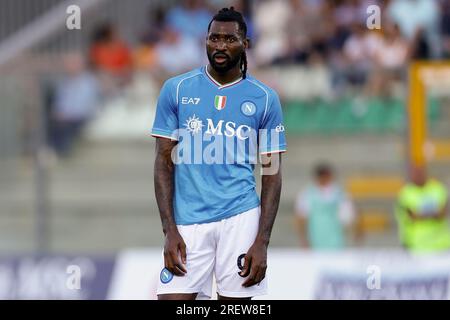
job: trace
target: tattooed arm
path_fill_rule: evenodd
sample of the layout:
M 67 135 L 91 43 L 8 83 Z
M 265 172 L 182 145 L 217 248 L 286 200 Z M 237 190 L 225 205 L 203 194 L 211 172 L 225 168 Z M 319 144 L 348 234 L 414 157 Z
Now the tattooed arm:
M 165 267 L 171 272 L 176 275 L 181 276 L 186 273 L 186 269 L 184 265 L 186 264 L 186 245 L 177 228 L 173 214 L 174 175 L 175 164 L 172 161 L 171 155 L 172 149 L 176 146 L 177 142 L 164 138 L 156 138 L 156 155 L 154 167 L 154 181 L 155 193 L 161 219 L 163 231 L 165 236 L 164 255 Z
M 248 276 L 242 285 L 245 287 L 250 287 L 262 281 L 265 277 L 267 266 L 267 249 L 270 239 L 272 228 L 277 214 L 280 198 L 282 182 L 281 171 L 281 154 L 277 153 L 272 156 L 267 154 L 265 161 L 263 158 L 262 186 L 261 191 L 261 213 L 259 223 L 258 232 L 254 243 L 247 253 L 245 259 L 244 267 L 241 273 L 242 276 Z

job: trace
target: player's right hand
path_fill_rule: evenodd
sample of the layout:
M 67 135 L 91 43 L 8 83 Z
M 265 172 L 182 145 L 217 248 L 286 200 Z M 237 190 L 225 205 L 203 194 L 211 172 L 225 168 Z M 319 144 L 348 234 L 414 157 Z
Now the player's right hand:
M 165 238 L 164 255 L 165 267 L 176 276 L 184 276 L 187 272 L 185 265 L 186 265 L 186 247 L 185 243 L 178 230 L 176 230 L 167 232 Z

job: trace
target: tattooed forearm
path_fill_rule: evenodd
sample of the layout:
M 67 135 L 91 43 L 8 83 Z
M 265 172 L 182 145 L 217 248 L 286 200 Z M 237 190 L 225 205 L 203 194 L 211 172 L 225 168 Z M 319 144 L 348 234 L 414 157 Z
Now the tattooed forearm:
M 154 166 L 154 183 L 156 199 L 160 214 L 164 234 L 176 227 L 173 215 L 173 204 L 174 182 L 174 165 L 171 158 L 171 152 L 178 142 L 163 138 L 157 138 L 156 145 L 156 156 Z
M 274 165 L 278 166 L 275 174 L 262 174 L 261 203 L 261 213 L 258 232 L 256 239 L 256 241 L 260 242 L 266 245 L 268 245 L 270 238 L 272 229 L 277 213 L 279 205 L 282 184 L 281 169 L 281 154 L 275 154 L 273 159 L 265 164 L 265 167 L 273 169 Z

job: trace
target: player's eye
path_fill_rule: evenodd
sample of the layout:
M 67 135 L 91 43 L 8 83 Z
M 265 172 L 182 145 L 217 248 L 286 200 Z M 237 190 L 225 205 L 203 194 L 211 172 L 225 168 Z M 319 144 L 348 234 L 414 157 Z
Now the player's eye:
M 211 36 L 210 35 L 209 40 L 214 42 L 218 40 L 217 36 Z
M 229 39 L 228 37 L 228 41 L 229 43 L 233 43 L 238 40 L 234 37 L 230 37 Z

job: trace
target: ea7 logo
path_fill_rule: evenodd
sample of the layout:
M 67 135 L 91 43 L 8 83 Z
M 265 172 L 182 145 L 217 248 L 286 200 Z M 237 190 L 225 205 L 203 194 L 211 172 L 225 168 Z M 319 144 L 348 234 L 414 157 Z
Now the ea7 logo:
M 200 102 L 200 98 L 196 98 L 182 97 L 181 102 L 183 104 L 191 104 L 196 105 Z

